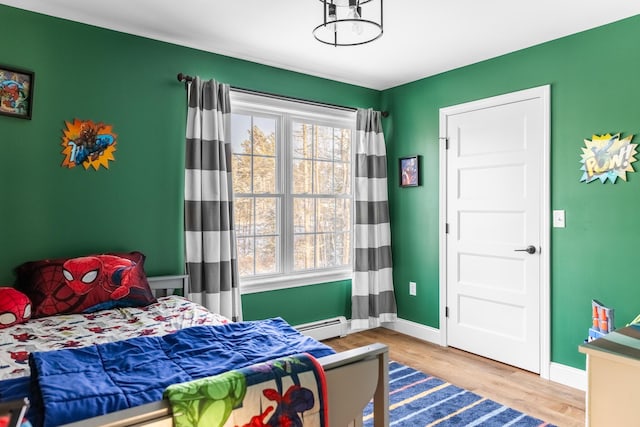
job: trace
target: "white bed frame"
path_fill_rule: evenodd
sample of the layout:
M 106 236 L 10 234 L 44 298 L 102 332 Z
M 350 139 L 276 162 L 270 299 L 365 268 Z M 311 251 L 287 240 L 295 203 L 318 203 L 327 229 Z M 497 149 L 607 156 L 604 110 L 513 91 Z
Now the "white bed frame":
M 167 275 L 165 276 L 156 276 L 147 278 L 149 284 L 152 291 L 156 297 L 166 296 L 168 294 L 176 290 L 180 290 L 185 297 L 188 291 L 188 275 Z
M 385 427 L 389 425 L 389 407 L 388 346 L 377 343 L 317 359 L 324 368 L 327 384 L 327 391 L 329 419 L 328 425 L 332 427 L 362 426 L 363 409 L 373 399 L 373 427 Z M 63 427 L 173 427 L 171 409 L 167 400 L 162 400 L 67 425 Z M 178 275 L 153 277 L 148 278 L 149 283 L 156 296 L 166 295 L 170 290 L 181 289 L 187 295 L 188 276 Z

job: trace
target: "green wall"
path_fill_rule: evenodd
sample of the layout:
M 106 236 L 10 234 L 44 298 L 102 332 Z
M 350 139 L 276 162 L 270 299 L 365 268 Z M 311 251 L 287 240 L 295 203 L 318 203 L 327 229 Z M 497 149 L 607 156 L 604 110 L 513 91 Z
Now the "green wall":
M 619 22 L 388 90 L 383 93 L 383 107 L 393 113 L 384 125 L 389 147 L 390 192 L 395 284 L 400 318 L 439 328 L 438 239 L 438 193 L 439 189 L 438 158 L 439 108 L 546 84 L 551 84 L 551 208 L 566 210 L 566 229 L 552 229 L 551 264 L 551 283 L 552 361 L 584 369 L 584 356 L 577 351 L 591 323 L 591 299 L 596 298 L 615 309 L 617 327 L 623 326 L 640 312 L 640 280 L 634 266 L 638 258 L 638 217 L 640 210 L 640 175 L 628 173 L 628 182 L 580 184 L 580 149 L 592 135 L 609 133 L 636 134 L 634 142 L 640 143 L 640 49 L 636 46 L 640 36 L 640 15 Z M 396 158 L 410 154 L 423 155 L 423 187 L 398 189 Z M 418 293 L 416 297 L 408 297 L 409 280 L 417 281 Z
M 2 64 L 35 71 L 34 118 L 29 121 L 0 115 L 0 190 L 0 285 L 14 283 L 13 268 L 28 260 L 79 255 L 96 252 L 139 250 L 147 255 L 146 270 L 149 275 L 174 274 L 183 272 L 182 198 L 183 194 L 183 153 L 186 110 L 186 91 L 176 78 L 178 72 L 219 80 L 236 86 L 353 107 L 379 107 L 380 92 L 374 90 L 278 69 L 258 64 L 63 20 L 0 5 L 0 18 L 4 34 L 11 34 L 20 43 L 4 43 L 0 60 Z M 112 124 L 117 137 L 117 150 L 108 170 L 62 169 L 61 138 L 65 123 L 75 118 Z M 320 288 L 331 299 L 343 299 L 350 282 L 344 282 L 339 286 L 310 286 L 296 290 L 278 292 L 280 303 L 268 293 L 246 296 L 245 317 L 256 318 L 261 314 L 279 315 L 304 322 L 317 319 L 321 315 L 349 315 L 344 302 L 332 305 L 331 314 L 305 295 L 317 295 Z M 297 307 L 286 301 L 296 300 Z
M 351 318 L 351 280 L 324 283 L 322 286 L 306 286 L 288 289 L 243 295 L 243 308 L 245 312 L 245 320 L 250 320 L 281 316 L 291 324 L 296 325 L 342 315 Z M 305 301 L 311 302 L 313 309 L 310 313 L 310 304 L 300 303 Z

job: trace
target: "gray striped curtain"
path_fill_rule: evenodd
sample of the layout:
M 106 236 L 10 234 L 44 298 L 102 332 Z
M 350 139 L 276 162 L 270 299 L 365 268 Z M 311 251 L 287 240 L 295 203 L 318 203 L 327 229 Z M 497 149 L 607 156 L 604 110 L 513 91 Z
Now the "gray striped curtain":
M 233 202 L 231 160 L 231 146 L 229 137 L 230 123 L 230 109 L 229 86 L 212 80 L 203 82 L 196 76 L 189 87 L 186 135 L 185 182 L 185 249 L 186 265 L 190 280 L 189 299 L 202 305 L 235 321 L 242 320 L 239 286 L 235 232 L 233 225 Z
M 352 316 L 351 325 L 352 329 L 361 329 L 377 327 L 383 322 L 394 322 L 397 318 L 397 313 L 392 274 L 391 237 L 388 201 L 386 148 L 381 123 L 381 113 L 370 109 L 358 109 L 356 126 L 355 203 L 355 264 L 352 282 Z

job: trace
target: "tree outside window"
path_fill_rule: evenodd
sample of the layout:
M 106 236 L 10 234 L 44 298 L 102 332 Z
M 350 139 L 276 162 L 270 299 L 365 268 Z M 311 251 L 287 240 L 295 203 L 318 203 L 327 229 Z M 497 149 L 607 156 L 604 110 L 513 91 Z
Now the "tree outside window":
M 276 275 L 301 274 L 348 267 L 351 263 L 352 241 L 352 130 L 342 125 L 333 125 L 329 122 L 285 114 L 272 114 L 248 110 L 232 114 L 231 121 L 235 227 L 237 235 L 239 272 L 242 278 Z

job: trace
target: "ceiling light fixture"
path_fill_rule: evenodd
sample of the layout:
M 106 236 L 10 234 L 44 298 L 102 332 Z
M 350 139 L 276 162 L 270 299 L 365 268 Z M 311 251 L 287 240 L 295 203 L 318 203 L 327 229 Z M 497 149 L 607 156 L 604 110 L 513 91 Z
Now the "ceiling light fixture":
M 383 35 L 383 0 L 319 0 L 323 5 L 323 23 L 314 28 L 313 35 L 319 41 L 325 44 L 336 46 L 354 46 L 372 42 Z M 367 7 L 365 11 L 363 5 Z

